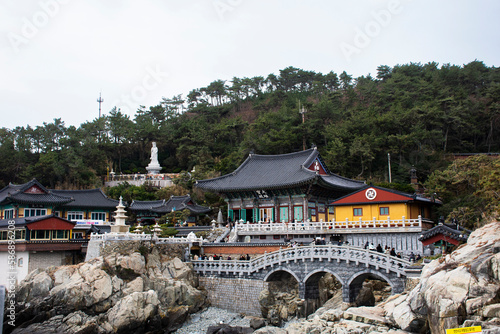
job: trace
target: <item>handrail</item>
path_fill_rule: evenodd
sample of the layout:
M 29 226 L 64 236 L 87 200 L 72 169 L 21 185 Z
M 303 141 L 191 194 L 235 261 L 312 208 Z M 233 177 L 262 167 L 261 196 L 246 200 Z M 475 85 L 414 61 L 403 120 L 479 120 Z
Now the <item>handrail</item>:
M 360 220 L 362 219 L 353 221 L 347 219 L 343 221 L 312 222 L 308 221 L 302 222 L 293 222 L 287 223 L 283 222 L 269 223 L 265 223 L 261 222 L 257 223 L 246 223 L 236 222 L 235 227 L 238 232 L 280 232 L 287 233 L 303 231 L 327 231 L 336 230 L 336 231 L 352 229 L 380 229 L 397 228 L 422 227 L 422 222 L 424 221 L 420 215 L 417 219 L 408 219 L 403 216 L 401 219 L 392 219 L 389 217 L 385 220 Z
M 334 260 L 339 261 L 354 262 L 357 264 L 361 263 L 367 266 L 375 266 L 377 270 L 385 269 L 387 273 L 394 272 L 399 275 L 405 275 L 405 267 L 412 265 L 409 261 L 386 254 L 351 246 L 340 246 L 332 245 L 316 246 L 310 246 L 292 247 L 265 254 L 248 261 L 238 260 L 193 260 L 193 269 L 199 273 L 215 273 L 219 274 L 224 273 L 241 276 L 246 275 L 250 275 L 268 267 L 278 266 L 284 263 L 312 260 L 317 259 L 321 261 L 325 260 L 330 261 Z

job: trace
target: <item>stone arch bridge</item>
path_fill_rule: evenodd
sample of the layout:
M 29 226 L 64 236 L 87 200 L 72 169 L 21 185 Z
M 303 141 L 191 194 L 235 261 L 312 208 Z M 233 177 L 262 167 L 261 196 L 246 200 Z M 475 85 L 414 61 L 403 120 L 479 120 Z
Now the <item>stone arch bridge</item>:
M 344 302 L 354 302 L 364 280 L 369 277 L 375 277 L 386 281 L 391 287 L 393 294 L 404 292 L 406 277 L 414 277 L 420 274 L 420 267 L 410 268 L 412 263 L 403 259 L 380 253 L 356 247 L 327 245 L 321 246 L 292 247 L 265 254 L 248 261 L 230 260 L 202 260 L 192 261 L 194 270 L 199 274 L 203 276 L 226 278 L 241 278 L 272 281 L 274 277 L 286 272 L 293 276 L 299 284 L 299 296 L 303 299 L 315 299 L 319 297 L 318 281 L 326 273 L 331 273 L 342 285 L 342 293 Z

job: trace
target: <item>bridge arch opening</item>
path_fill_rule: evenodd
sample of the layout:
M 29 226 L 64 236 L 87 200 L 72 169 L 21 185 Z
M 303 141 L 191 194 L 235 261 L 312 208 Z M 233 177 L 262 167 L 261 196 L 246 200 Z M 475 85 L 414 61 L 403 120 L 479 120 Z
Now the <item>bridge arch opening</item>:
M 294 317 L 304 317 L 305 314 L 302 300 L 299 295 L 299 281 L 295 273 L 285 270 L 277 270 L 267 275 L 264 280 L 267 284 L 267 288 L 260 293 L 259 300 L 263 317 L 267 319 L 269 323 L 275 326 L 281 326 L 286 321 Z
M 336 275 L 327 271 L 317 271 L 312 273 L 311 273 L 305 278 L 304 287 L 304 294 L 306 313 L 308 315 L 314 312 L 332 298 L 332 303 L 338 302 L 342 302 L 342 283 Z M 332 297 L 336 297 L 333 300 Z
M 348 295 L 348 301 L 355 304 L 357 306 L 373 306 L 383 301 L 392 294 L 393 289 L 392 282 L 389 278 L 385 277 L 379 273 L 368 272 L 364 272 L 358 274 L 350 280 L 344 290 Z

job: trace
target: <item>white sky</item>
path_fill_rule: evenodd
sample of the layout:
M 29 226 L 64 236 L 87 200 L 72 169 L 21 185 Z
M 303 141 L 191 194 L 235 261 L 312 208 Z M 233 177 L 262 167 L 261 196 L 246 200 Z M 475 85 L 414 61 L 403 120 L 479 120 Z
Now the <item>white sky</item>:
M 230 80 L 234 77 L 266 76 L 289 66 L 326 73 L 332 70 L 339 74 L 344 70 L 355 77 L 371 74 L 376 77 L 376 66 L 432 61 L 462 65 L 478 59 L 495 68 L 500 65 L 500 0 L 362 0 L 175 0 L 35 0 L 0 0 L 0 127 L 35 126 L 61 117 L 67 126 L 94 120 L 98 115 L 98 104 L 96 100 L 102 91 L 102 110 L 104 115 L 116 105 L 132 117 L 139 105 L 157 105 L 163 96 L 168 98 L 181 93 L 185 96 L 191 89 L 203 87 L 216 79 Z

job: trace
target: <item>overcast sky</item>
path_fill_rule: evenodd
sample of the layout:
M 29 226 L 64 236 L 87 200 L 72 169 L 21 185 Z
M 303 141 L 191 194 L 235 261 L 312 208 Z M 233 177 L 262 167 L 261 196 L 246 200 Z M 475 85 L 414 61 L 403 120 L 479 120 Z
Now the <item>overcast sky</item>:
M 266 76 L 289 66 L 325 73 L 345 71 L 355 77 L 371 74 L 376 77 L 377 66 L 436 61 L 441 65 L 447 63 L 462 65 L 478 59 L 488 66 L 500 66 L 500 1 L 496 0 L 369 0 L 362 1 L 348 0 L 143 0 L 35 0 L 0 0 L 0 127 L 36 126 L 60 117 L 68 127 L 98 118 L 97 98 L 102 91 L 102 110 L 105 115 L 116 105 L 133 118 L 139 105 L 157 105 L 163 97 L 169 97 L 202 87 L 217 79 L 230 80 L 234 77 Z

